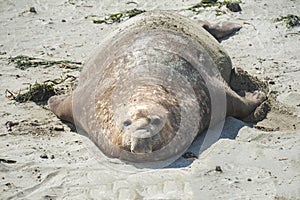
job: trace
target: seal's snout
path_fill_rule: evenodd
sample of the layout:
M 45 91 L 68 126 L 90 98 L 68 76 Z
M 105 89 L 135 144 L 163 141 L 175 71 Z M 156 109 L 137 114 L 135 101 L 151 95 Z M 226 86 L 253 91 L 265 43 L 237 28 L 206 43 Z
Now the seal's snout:
M 152 151 L 152 143 L 153 143 L 152 139 L 152 135 L 149 131 L 145 130 L 138 130 L 134 132 L 131 137 L 131 152 L 136 153 L 151 153 Z
M 150 153 L 156 151 L 162 147 L 166 139 L 163 137 L 164 135 L 162 131 L 164 127 L 167 120 L 167 111 L 159 106 L 150 104 L 146 106 L 145 105 L 135 106 L 128 111 L 129 115 L 124 118 L 120 122 L 121 131 L 123 132 L 122 137 L 123 135 L 122 141 L 121 148 L 136 154 L 141 154 Z
M 143 117 L 136 119 L 133 121 L 129 123 L 129 119 L 122 123 L 128 125 L 126 126 L 127 134 L 130 135 L 130 151 L 134 153 L 150 153 L 155 150 L 154 145 L 158 142 L 160 138 L 160 134 L 159 133 L 161 129 L 162 128 L 157 126 L 161 125 L 161 121 L 158 117 L 154 116 L 156 117 Z

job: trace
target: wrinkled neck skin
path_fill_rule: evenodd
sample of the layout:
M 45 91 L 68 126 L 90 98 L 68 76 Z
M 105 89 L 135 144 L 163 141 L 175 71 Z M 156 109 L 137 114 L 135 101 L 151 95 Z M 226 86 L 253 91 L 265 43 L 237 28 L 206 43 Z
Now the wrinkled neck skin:
M 158 85 L 144 85 L 136 88 L 135 93 L 134 92 L 124 109 L 117 111 L 120 117 L 119 124 L 119 128 L 122 132 L 122 143 L 120 148 L 139 154 L 144 153 L 150 153 L 161 148 L 170 141 L 176 132 L 176 120 L 172 118 L 174 114 L 180 115 L 176 101 L 172 95 L 162 86 Z

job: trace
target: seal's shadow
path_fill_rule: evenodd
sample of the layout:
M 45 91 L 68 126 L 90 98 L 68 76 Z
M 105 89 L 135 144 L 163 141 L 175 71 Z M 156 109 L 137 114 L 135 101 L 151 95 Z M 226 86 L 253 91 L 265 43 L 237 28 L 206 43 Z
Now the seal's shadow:
M 191 145 L 186 151 L 191 153 L 196 156 L 198 156 L 203 152 L 206 150 L 220 139 L 230 139 L 234 140 L 238 134 L 239 131 L 242 127 L 247 126 L 251 127 L 253 125 L 252 124 L 241 121 L 232 117 L 228 117 L 225 121 L 221 134 L 217 131 L 215 133 L 212 129 L 209 133 L 206 131 L 198 135 Z M 185 158 L 182 156 L 173 163 L 167 167 L 165 168 L 177 168 L 186 167 L 193 163 L 194 159 L 196 158 Z

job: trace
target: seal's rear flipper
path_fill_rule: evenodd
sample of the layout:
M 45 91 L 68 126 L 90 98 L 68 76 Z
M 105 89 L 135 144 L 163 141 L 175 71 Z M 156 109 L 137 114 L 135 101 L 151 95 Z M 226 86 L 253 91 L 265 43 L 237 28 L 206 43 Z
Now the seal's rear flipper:
M 247 119 L 256 109 L 259 106 L 267 99 L 267 97 L 265 93 L 260 91 L 248 92 L 246 92 L 241 96 L 228 87 L 226 87 L 227 108 L 227 112 L 226 114 L 227 116 L 231 116 L 240 119 Z M 261 119 L 266 116 L 262 116 Z
M 230 36 L 241 29 L 242 27 L 241 25 L 234 23 L 228 22 L 222 21 L 224 22 L 220 22 L 213 24 L 209 23 L 206 21 L 199 21 L 199 22 L 205 30 L 206 30 L 218 40 L 224 39 L 226 37 Z

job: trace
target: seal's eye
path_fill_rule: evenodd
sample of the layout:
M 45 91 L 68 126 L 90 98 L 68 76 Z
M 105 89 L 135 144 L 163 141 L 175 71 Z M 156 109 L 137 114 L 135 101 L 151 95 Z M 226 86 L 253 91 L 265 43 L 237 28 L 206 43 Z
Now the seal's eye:
M 123 125 L 126 127 L 131 125 L 132 124 L 131 120 L 127 120 L 123 122 Z
M 159 117 L 155 117 L 151 120 L 151 124 L 154 125 L 158 125 L 162 122 L 161 121 Z

